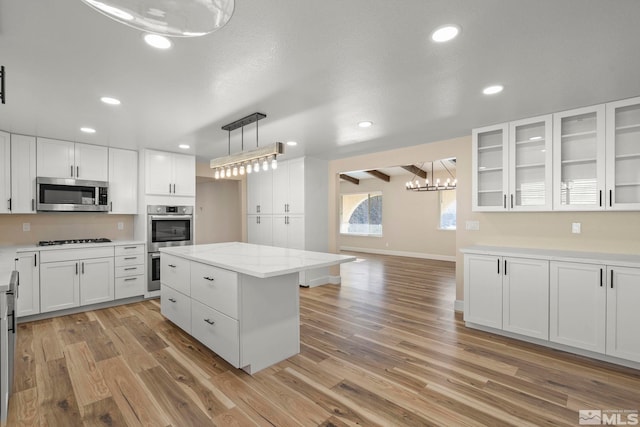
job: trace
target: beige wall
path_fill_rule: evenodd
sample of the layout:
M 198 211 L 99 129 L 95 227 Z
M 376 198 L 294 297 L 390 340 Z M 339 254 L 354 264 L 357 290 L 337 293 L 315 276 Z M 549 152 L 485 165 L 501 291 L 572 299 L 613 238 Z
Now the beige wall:
M 457 196 L 457 224 L 456 239 L 457 257 L 456 278 L 457 286 L 456 299 L 463 300 L 463 258 L 459 250 L 465 247 L 478 244 L 604 252 L 629 253 L 636 254 L 640 253 L 640 212 L 574 212 L 508 213 L 483 213 L 471 212 L 471 136 L 431 143 L 355 157 L 335 160 L 330 162 L 329 211 L 335 214 L 330 215 L 329 224 L 331 232 L 329 249 L 336 252 L 339 239 L 338 206 L 339 184 L 338 173 L 342 171 L 367 169 L 394 164 L 405 164 L 423 160 L 456 157 L 458 185 Z M 479 221 L 480 231 L 465 231 L 465 222 L 469 220 Z M 580 222 L 582 226 L 582 234 L 571 234 L 571 222 Z
M 359 186 L 344 180 L 340 182 L 340 190 L 342 194 L 381 191 L 383 195 L 383 237 L 378 237 L 339 235 L 339 247 L 353 247 L 381 251 L 404 252 L 442 257 L 454 257 L 456 253 L 456 233 L 452 231 L 439 230 L 440 211 L 439 204 L 439 192 L 414 192 L 405 190 L 405 183 L 414 175 L 406 174 L 391 177 L 390 183 L 377 179 L 370 179 L 360 180 Z M 416 159 L 419 161 L 426 161 L 432 159 Z M 390 164 L 377 166 L 396 166 Z M 338 201 L 338 210 L 340 206 Z
M 133 239 L 133 215 L 114 215 L 95 213 L 66 213 L 41 213 L 30 215 L 0 215 L 0 245 L 26 245 L 33 244 L 43 240 L 56 240 L 105 237 L 114 240 L 126 240 Z M 31 232 L 23 232 L 23 223 L 30 223 Z M 123 230 L 118 230 L 118 222 L 123 224 Z
M 242 240 L 242 221 L 243 217 L 241 213 L 242 186 L 240 181 L 230 180 L 217 180 L 208 182 L 201 182 L 196 185 L 195 239 L 197 244 L 215 243 Z

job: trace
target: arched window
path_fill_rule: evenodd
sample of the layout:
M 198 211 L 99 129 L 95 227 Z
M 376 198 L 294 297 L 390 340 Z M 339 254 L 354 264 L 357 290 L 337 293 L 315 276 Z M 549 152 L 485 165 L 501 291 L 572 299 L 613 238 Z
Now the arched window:
M 342 195 L 341 234 L 369 235 L 382 236 L 382 194 L 378 192 L 376 193 L 368 193 L 348 194 Z

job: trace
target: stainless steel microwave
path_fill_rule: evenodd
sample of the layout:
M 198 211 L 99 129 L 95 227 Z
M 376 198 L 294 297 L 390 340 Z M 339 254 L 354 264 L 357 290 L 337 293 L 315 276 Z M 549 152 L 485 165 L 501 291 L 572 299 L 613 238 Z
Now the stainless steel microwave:
M 37 196 L 36 211 L 43 211 L 93 212 L 104 212 L 108 211 L 108 182 L 96 181 L 80 180 L 68 178 L 57 178 L 39 177 L 36 179 L 37 191 Z

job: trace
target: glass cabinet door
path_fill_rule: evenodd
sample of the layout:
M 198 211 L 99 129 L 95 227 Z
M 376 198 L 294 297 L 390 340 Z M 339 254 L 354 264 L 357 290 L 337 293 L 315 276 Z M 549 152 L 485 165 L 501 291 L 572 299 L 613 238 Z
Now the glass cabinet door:
M 607 104 L 607 180 L 606 208 L 617 210 L 640 210 L 640 97 Z
M 553 209 L 558 210 L 599 210 L 604 209 L 605 201 L 604 187 L 605 169 L 605 135 L 604 131 L 605 113 L 604 105 L 598 105 L 554 114 L 554 162 L 553 181 L 554 198 Z
M 530 211 L 552 210 L 551 190 L 552 164 L 552 114 L 528 119 L 511 122 L 509 128 L 509 154 L 510 158 L 509 179 L 509 206 L 510 210 Z
M 472 168 L 473 172 L 472 187 L 473 202 L 472 207 L 474 211 L 503 211 L 508 209 L 506 196 L 508 177 L 506 166 L 508 162 L 508 147 L 507 143 L 508 127 L 507 123 L 473 130 L 472 143 Z

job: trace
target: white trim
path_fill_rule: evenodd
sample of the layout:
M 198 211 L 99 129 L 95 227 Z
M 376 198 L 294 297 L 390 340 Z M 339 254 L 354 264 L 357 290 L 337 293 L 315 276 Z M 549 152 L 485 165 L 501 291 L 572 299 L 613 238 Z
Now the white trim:
M 464 312 L 464 301 L 462 300 L 455 300 L 454 305 L 454 311 L 457 312 Z
M 21 323 L 28 322 L 73 314 L 96 310 L 143 301 L 146 299 L 141 296 L 136 296 L 127 298 L 108 301 L 84 306 L 73 307 L 68 309 L 46 312 L 27 316 L 17 317 L 17 323 Z
M 300 286 L 304 287 L 309 288 L 315 287 L 328 284 L 341 284 L 341 276 L 335 276 L 325 275 L 327 276 L 322 276 L 309 281 L 303 284 L 301 282 Z
M 399 256 L 417 258 L 456 262 L 456 257 L 447 255 L 431 254 L 417 252 L 401 251 L 396 251 L 380 249 L 364 248 L 355 247 L 347 246 L 340 246 L 340 250 L 358 252 L 377 254 L 384 255 Z

